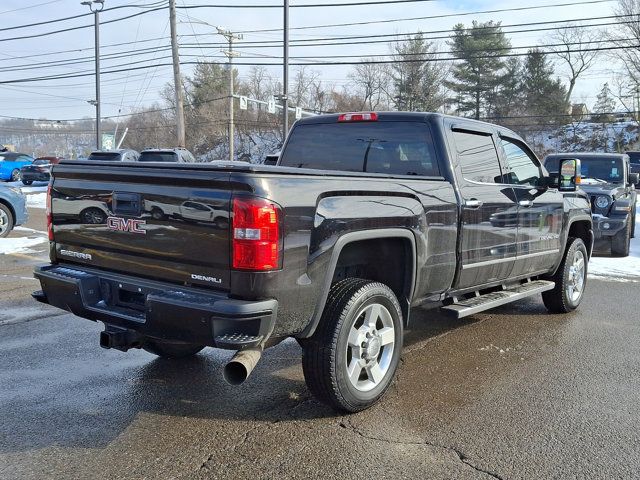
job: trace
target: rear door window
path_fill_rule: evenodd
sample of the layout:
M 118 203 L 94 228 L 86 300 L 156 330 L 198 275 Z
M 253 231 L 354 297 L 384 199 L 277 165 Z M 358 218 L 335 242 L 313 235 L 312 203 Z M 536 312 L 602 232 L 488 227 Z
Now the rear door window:
M 429 127 L 425 122 L 362 122 L 360 123 L 306 124 L 297 126 L 293 131 L 283 152 L 280 165 L 292 167 L 359 172 L 379 173 L 393 175 L 439 176 L 440 172 Z
M 465 131 L 454 131 L 453 136 L 456 147 L 458 159 L 464 179 L 468 181 L 479 183 L 503 183 L 501 168 L 497 152 L 491 135 L 487 135 Z

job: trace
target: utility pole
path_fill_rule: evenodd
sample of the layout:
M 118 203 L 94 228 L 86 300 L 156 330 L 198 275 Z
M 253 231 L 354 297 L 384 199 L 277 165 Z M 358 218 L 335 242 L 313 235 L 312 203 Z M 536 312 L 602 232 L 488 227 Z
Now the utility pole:
M 94 40 L 95 56 L 95 85 L 96 97 L 94 101 L 88 101 L 95 106 L 96 110 L 96 149 L 101 151 L 102 147 L 101 120 L 100 80 L 100 53 L 99 30 L 99 13 L 104 9 L 104 0 L 85 0 L 80 3 L 89 7 L 94 16 L 94 30 L 95 36 Z
M 173 67 L 176 110 L 176 127 L 177 147 L 186 147 L 185 132 L 184 107 L 182 83 L 181 80 L 179 55 L 177 39 L 176 16 L 176 9 L 175 0 L 169 0 L 170 28 Z
M 284 0 L 284 7 L 283 30 L 284 39 L 283 64 L 283 97 L 282 95 L 283 103 L 283 145 L 289 131 L 288 118 L 288 78 L 289 56 L 289 0 Z
M 234 129 L 234 89 L 233 66 L 233 58 L 236 56 L 240 56 L 240 52 L 233 52 L 233 44 L 234 40 L 241 40 L 244 36 L 241 34 L 236 34 L 220 27 L 216 27 L 218 33 L 226 38 L 229 46 L 228 50 L 222 51 L 229 59 L 228 67 L 229 73 L 229 121 L 228 125 L 229 143 L 229 160 L 234 161 L 234 138 L 235 134 Z

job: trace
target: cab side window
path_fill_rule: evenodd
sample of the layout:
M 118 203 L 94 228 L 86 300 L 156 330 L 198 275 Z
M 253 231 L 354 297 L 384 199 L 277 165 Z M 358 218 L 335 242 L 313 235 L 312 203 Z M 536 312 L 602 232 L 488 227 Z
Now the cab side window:
M 506 176 L 509 183 L 519 185 L 528 185 L 535 186 L 539 185 L 540 179 L 542 175 L 541 169 L 536 159 L 529 153 L 515 142 L 502 138 L 500 141 L 505 154 L 506 161 L 509 172 Z
M 462 172 L 463 177 L 469 181 L 481 183 L 503 183 L 501 170 L 497 152 L 491 135 L 478 134 L 465 131 L 454 130 L 453 135 L 456 147 L 458 158 Z

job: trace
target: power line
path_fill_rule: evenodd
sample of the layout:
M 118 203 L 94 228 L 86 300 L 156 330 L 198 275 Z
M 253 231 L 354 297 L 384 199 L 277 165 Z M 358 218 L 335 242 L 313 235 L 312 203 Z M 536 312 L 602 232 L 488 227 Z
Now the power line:
M 302 46 L 306 47 L 379 43 L 388 43 L 390 40 L 377 41 L 370 38 L 406 36 L 417 35 L 423 32 L 413 32 L 409 33 L 349 36 L 336 38 L 317 38 L 294 41 L 292 46 Z M 80 57 L 17 65 L 3 69 L 3 72 L 22 71 L 50 67 L 55 67 L 92 62 L 94 57 Z M 114 52 L 100 57 L 105 60 L 156 53 L 169 50 L 169 46 L 144 47 L 136 51 L 126 51 Z M 280 41 L 256 41 L 254 42 L 238 42 L 237 48 L 274 48 L 282 46 Z M 506 25 L 501 28 L 508 28 L 521 26 L 554 24 L 575 21 L 584 19 L 568 19 L 556 21 L 536 22 L 528 24 L 520 24 Z M 200 50 L 203 46 L 210 47 L 223 47 L 224 44 L 215 42 L 205 43 L 198 42 L 197 46 Z M 541 29 L 526 29 L 522 30 L 504 32 L 505 34 L 514 33 L 525 33 L 537 31 Z M 356 39 L 359 38 L 367 38 L 364 42 L 338 42 L 335 40 L 350 39 Z M 613 22 L 587 26 L 617 25 L 624 23 L 635 23 L 633 22 Z M 443 37 L 422 36 L 426 40 L 440 38 L 450 38 L 451 34 Z M 335 56 L 307 56 L 298 58 L 331 58 Z M 451 33 L 451 30 L 440 30 L 427 33 Z M 593 20 L 604 18 L 605 19 L 616 18 L 614 15 L 604 17 L 594 17 Z M 532 48 L 536 46 L 511 47 L 515 49 Z M 361 56 L 382 56 L 380 55 L 364 55 L 351 55 L 352 57 Z M 191 48 L 191 44 L 183 44 L 182 48 Z M 487 35 L 496 35 L 492 29 Z M 617 39 L 617 41 L 625 41 L 634 39 Z M 474 28 L 467 28 L 466 31 L 472 31 Z M 309 44 L 306 42 L 318 42 L 322 42 Z M 267 42 L 271 45 L 261 45 Z M 476 27 L 476 29 L 483 29 L 483 27 Z M 535 45 L 539 47 L 544 47 L 544 45 Z M 557 44 L 548 46 L 561 46 Z M 322 43 L 323 40 L 331 41 Z M 447 52 L 434 52 L 438 53 L 449 53 Z M 555 30 L 555 27 L 550 29 Z
M 417 17 L 411 17 L 357 22 L 317 25 L 311 25 L 296 27 L 290 27 L 290 30 L 303 30 L 349 26 L 368 25 L 382 23 L 392 23 L 406 21 L 411 21 L 437 19 L 455 17 L 475 15 L 499 13 L 540 9 L 547 8 L 552 8 L 590 4 L 609 3 L 617 0 L 592 0 L 579 2 L 529 6 L 469 12 L 465 12 Z M 239 33 L 250 33 L 279 32 L 283 30 L 280 28 L 267 29 L 245 30 Z

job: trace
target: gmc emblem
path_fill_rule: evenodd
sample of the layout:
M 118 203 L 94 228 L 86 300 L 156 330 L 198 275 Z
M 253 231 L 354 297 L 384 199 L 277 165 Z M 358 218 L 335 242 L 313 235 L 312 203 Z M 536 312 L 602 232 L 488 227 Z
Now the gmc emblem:
M 146 220 L 126 219 L 119 217 L 107 217 L 107 226 L 110 230 L 117 231 L 128 232 L 138 234 L 146 234 L 146 230 L 140 227 L 146 224 Z

